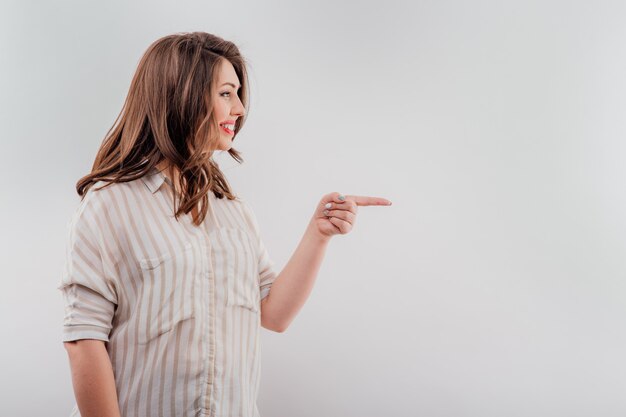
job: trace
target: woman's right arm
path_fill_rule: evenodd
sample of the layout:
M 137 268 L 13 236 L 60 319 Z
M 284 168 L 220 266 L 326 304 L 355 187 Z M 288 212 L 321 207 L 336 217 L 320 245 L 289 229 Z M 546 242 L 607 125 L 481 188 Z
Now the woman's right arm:
M 103 340 L 92 339 L 83 339 L 63 343 L 69 357 L 74 391 L 78 408 L 82 417 L 120 417 L 116 387 L 111 362 Z

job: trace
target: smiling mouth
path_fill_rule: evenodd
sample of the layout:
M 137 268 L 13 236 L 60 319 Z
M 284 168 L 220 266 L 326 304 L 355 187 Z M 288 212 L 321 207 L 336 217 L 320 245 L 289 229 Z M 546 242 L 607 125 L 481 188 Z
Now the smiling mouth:
M 229 128 L 222 124 L 220 124 L 220 128 L 225 132 L 230 135 L 234 135 L 235 132 Z M 234 128 L 234 125 L 226 125 L 229 126 L 233 126 Z

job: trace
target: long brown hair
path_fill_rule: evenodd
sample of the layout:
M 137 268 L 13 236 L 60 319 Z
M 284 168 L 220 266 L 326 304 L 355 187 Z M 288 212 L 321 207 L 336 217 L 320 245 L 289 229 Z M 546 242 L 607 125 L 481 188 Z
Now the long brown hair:
M 94 192 L 115 183 L 132 181 L 140 178 L 163 160 L 179 171 L 178 182 L 181 193 L 180 205 L 175 212 L 175 217 L 188 213 L 201 202 L 199 210 L 192 221 L 199 226 L 207 214 L 208 192 L 212 191 L 217 198 L 236 199 L 225 177 L 212 157 L 219 138 L 218 127 L 213 115 L 211 98 L 215 87 L 217 68 L 224 58 L 233 65 L 241 85 L 237 95 L 248 110 L 248 79 L 245 61 L 236 45 L 217 36 L 203 32 L 170 34 L 157 40 L 146 50 L 139 63 L 121 112 L 107 133 L 98 151 L 90 173 L 79 180 L 75 186 L 82 199 L 92 185 L 99 181 L 108 182 Z M 244 160 L 238 151 L 231 147 L 227 152 L 240 164 Z M 237 120 L 235 126 L 235 137 L 243 126 L 247 112 Z

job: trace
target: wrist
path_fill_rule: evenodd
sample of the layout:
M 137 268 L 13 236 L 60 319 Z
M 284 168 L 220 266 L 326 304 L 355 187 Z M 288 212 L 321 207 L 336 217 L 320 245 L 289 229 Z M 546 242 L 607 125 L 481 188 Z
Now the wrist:
M 319 231 L 316 224 L 312 218 L 307 227 L 305 234 L 309 236 L 312 240 L 319 244 L 327 244 L 330 240 L 332 236 L 325 235 L 320 232 Z

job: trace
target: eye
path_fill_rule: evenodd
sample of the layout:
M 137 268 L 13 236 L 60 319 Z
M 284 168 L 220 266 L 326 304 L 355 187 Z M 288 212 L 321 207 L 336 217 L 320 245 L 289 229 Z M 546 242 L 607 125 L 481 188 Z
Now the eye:
M 220 96 L 224 96 L 224 94 L 226 94 L 230 95 L 230 92 L 224 92 L 220 94 Z

